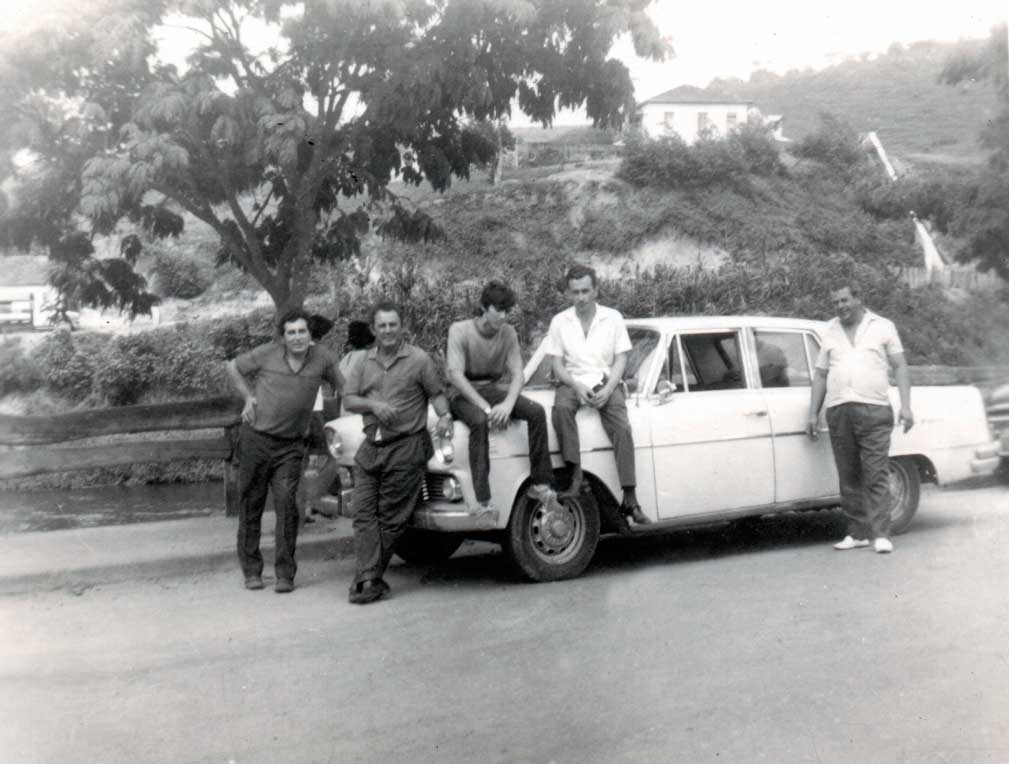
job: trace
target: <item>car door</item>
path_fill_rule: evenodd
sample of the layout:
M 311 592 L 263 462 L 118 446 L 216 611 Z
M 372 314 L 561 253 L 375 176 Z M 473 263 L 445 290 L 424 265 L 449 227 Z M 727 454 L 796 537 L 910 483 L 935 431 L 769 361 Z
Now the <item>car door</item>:
M 655 411 L 651 423 L 659 519 L 721 514 L 774 502 L 774 469 L 770 422 L 762 391 L 754 384 L 755 374 L 746 368 L 742 344 L 743 334 L 738 328 L 713 331 L 680 332 L 672 337 L 668 349 L 668 365 L 662 374 L 675 389 L 671 403 Z
M 775 501 L 781 503 L 838 495 L 839 488 L 829 438 L 825 430 L 817 440 L 810 439 L 805 431 L 809 409 L 811 381 L 819 343 L 814 333 L 808 330 L 766 329 L 755 328 L 753 332 L 753 356 L 769 413 L 775 466 Z

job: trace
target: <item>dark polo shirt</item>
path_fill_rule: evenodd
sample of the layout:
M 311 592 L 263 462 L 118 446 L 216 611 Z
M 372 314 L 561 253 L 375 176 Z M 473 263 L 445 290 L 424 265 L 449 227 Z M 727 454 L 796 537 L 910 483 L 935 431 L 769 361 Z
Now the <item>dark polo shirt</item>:
M 323 347 L 314 344 L 309 347 L 303 365 L 296 372 L 289 366 L 284 345 L 278 342 L 269 342 L 240 355 L 235 360 L 236 368 L 242 375 L 251 380 L 257 403 L 256 419 L 252 426 L 256 431 L 277 437 L 294 439 L 305 436 L 321 381 L 327 381 L 339 390 L 343 381 L 338 372 L 335 357 Z
M 443 391 L 443 385 L 433 361 L 426 352 L 415 346 L 403 342 L 396 355 L 387 365 L 381 360 L 377 347 L 370 348 L 364 361 L 353 367 L 344 389 L 345 395 L 355 395 L 388 403 L 395 408 L 396 414 L 391 424 L 381 428 L 382 436 L 411 434 L 425 429 L 427 425 L 428 400 Z M 363 413 L 365 431 L 370 431 L 378 426 L 378 419 L 372 413 Z

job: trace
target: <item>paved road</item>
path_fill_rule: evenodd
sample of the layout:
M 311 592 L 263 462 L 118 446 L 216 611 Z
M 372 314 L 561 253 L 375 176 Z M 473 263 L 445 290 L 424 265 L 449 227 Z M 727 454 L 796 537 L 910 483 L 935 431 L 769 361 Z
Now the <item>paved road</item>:
M 836 512 L 766 520 L 749 532 L 715 529 L 604 543 L 597 561 L 581 580 L 529 586 L 509 581 L 499 554 L 480 544 L 434 570 L 397 566 L 390 575 L 395 597 L 367 608 L 345 604 L 350 561 L 307 563 L 294 595 L 241 591 L 236 572 L 0 598 L 0 760 L 14 762 L 163 763 L 412 762 L 601 762 L 935 763 L 998 764 L 1009 761 L 1009 487 L 989 487 L 968 491 L 926 492 L 917 522 L 889 557 L 862 550 L 838 553 L 827 546 L 842 528 Z

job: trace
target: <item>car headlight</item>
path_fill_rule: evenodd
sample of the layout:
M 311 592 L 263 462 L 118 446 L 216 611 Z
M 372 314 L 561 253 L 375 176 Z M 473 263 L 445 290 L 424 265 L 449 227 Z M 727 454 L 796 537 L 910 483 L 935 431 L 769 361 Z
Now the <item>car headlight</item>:
M 454 445 L 451 437 L 445 437 L 437 435 L 433 438 L 433 442 L 436 459 L 441 463 L 446 465 L 451 464 L 454 458 Z
M 342 440 L 338 432 L 332 427 L 326 426 L 324 429 L 325 438 L 327 449 L 332 457 L 337 458 L 341 455 L 343 445 Z

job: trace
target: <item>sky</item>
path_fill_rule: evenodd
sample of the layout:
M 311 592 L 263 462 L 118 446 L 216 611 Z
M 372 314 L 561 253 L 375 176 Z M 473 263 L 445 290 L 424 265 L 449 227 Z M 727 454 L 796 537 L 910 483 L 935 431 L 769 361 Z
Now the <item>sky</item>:
M 638 102 L 682 84 L 704 86 L 714 77 L 746 79 L 754 70 L 767 69 L 782 74 L 791 69 L 820 68 L 863 53 L 884 52 L 894 42 L 907 43 L 926 40 L 952 41 L 987 37 L 993 26 L 1009 18 L 1009 0 L 831 0 L 658 0 L 648 9 L 660 30 L 674 47 L 676 57 L 660 64 L 637 59 L 628 40 L 618 43 L 612 52 L 629 66 Z M 90 0 L 0 0 L 0 31 L 12 28 L 58 4 L 75 7 Z M 573 124 L 585 121 L 579 114 L 561 114 L 554 124 Z M 525 124 L 517 114 L 512 124 Z M 164 39 L 173 40 L 171 32 Z

